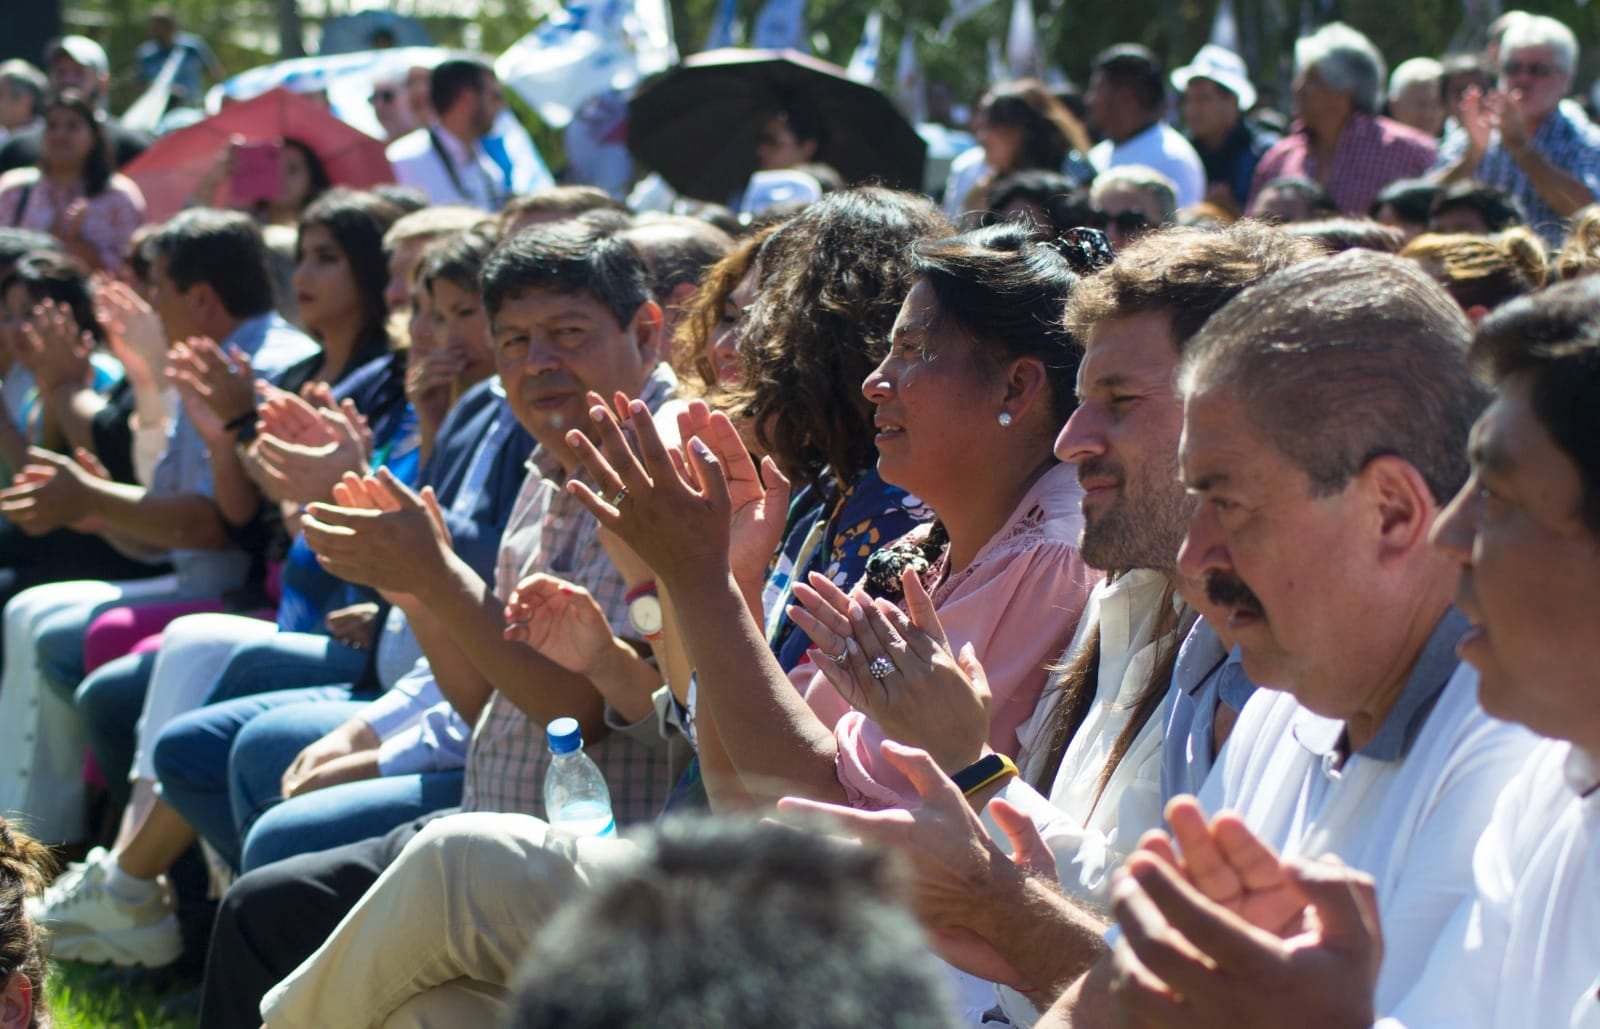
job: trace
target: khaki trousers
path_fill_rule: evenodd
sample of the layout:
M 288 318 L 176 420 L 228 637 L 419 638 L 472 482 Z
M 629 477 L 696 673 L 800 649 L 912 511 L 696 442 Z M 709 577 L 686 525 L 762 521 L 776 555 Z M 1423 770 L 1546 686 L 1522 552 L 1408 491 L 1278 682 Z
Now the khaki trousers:
M 261 1010 L 267 1029 L 377 1029 L 443 1029 L 496 1024 L 510 1009 L 508 992 L 520 960 L 533 937 L 568 898 L 587 889 L 595 873 L 633 854 L 635 847 L 622 839 L 575 838 L 527 815 L 466 813 L 435 819 L 413 839 L 320 948 L 263 999 Z

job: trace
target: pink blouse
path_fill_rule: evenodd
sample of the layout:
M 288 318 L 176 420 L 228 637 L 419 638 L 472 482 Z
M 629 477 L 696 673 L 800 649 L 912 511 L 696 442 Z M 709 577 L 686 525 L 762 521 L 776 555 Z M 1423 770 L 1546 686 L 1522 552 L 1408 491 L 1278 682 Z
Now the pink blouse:
M 1061 463 L 1042 476 L 1016 508 L 1006 526 L 989 541 L 966 568 L 945 580 L 932 595 L 952 647 L 958 650 L 970 640 L 984 669 L 993 695 L 989 743 L 994 750 L 1015 757 L 1019 749 L 1018 728 L 1030 718 L 1049 677 L 1046 666 L 1058 660 L 1072 640 L 1086 601 L 1101 575 L 1084 564 L 1077 549 L 1082 527 L 1081 494 L 1074 465 Z M 804 691 L 808 704 L 825 723 L 833 725 L 838 746 L 837 773 L 852 806 L 872 808 L 916 806 L 915 791 L 896 770 L 883 763 L 878 749 L 885 736 L 877 725 L 850 706 L 819 672 L 813 671 Z
M 132 180 L 114 173 L 103 192 L 87 200 L 87 209 L 80 236 L 96 250 L 105 271 L 113 271 L 121 266 L 128 242 L 134 232 L 145 220 L 145 201 L 139 188 Z M 61 187 L 42 180 L 38 168 L 18 168 L 0 175 L 0 225 L 31 229 L 54 235 L 59 221 L 71 204 L 84 197 L 83 185 Z

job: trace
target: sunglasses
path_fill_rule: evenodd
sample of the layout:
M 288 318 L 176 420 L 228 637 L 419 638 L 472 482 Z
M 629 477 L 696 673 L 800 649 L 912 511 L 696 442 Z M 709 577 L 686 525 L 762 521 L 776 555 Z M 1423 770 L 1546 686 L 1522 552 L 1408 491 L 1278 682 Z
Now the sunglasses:
M 1523 62 L 1515 60 L 1509 60 L 1501 65 L 1501 75 L 1507 77 L 1514 77 L 1525 73 L 1531 77 L 1541 79 L 1551 77 L 1559 71 L 1554 65 L 1541 62 Z
M 372 95 L 371 100 L 372 104 L 385 103 L 391 103 L 395 101 L 398 95 L 397 91 L 392 89 L 376 90 Z
M 1133 210 L 1122 211 L 1114 215 L 1099 210 L 1091 211 L 1091 227 L 1105 229 L 1113 226 L 1124 233 L 1129 233 L 1150 227 L 1149 221 L 1143 213 Z

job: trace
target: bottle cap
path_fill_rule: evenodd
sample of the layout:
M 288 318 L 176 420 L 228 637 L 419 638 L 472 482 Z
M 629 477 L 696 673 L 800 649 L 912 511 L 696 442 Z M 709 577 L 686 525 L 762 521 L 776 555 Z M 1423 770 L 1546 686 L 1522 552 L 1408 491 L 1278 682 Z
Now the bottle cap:
M 555 755 L 564 755 L 576 752 L 582 747 L 581 729 L 576 719 L 569 717 L 562 717 L 554 720 L 547 725 L 547 738 L 550 749 Z

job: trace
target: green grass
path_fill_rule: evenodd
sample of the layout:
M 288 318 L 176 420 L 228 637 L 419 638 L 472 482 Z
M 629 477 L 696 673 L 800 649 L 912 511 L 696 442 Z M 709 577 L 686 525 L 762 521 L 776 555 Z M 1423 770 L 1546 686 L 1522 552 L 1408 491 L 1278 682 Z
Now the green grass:
M 147 973 L 139 974 L 77 963 L 61 962 L 53 964 L 48 990 L 55 1026 L 60 1029 L 194 1029 L 196 1022 L 194 1015 L 173 1015 L 162 1011 L 164 1003 L 191 990 L 194 984 Z

